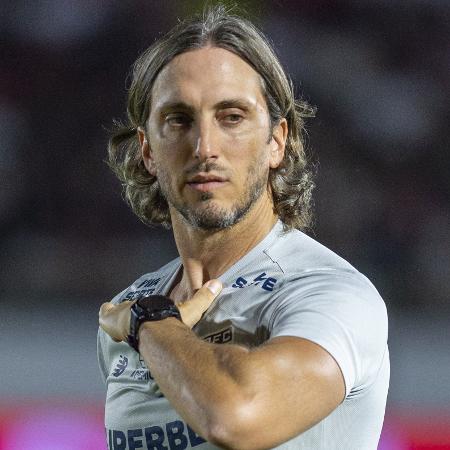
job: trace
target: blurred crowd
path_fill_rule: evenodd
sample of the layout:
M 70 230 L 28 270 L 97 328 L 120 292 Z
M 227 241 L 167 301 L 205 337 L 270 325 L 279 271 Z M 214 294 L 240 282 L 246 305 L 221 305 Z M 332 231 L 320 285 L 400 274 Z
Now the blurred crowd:
M 318 169 L 315 197 L 316 221 L 313 236 L 353 263 L 373 280 L 391 309 L 441 314 L 450 310 L 450 2 L 443 0 L 327 0 L 240 1 L 248 14 L 270 38 L 295 84 L 297 93 L 318 108 L 317 117 L 308 122 L 308 146 Z M 168 231 L 143 226 L 122 201 L 120 186 L 105 164 L 107 136 L 113 120 L 124 117 L 128 69 L 138 55 L 179 19 L 200 8 L 201 1 L 143 1 L 99 2 L 95 0 L 44 0 L 36 2 L 17 0 L 2 4 L 0 84 L 0 230 L 1 247 L 0 296 L 25 300 L 45 296 L 49 302 L 70 296 L 89 299 L 110 297 L 140 275 L 175 256 L 175 249 Z

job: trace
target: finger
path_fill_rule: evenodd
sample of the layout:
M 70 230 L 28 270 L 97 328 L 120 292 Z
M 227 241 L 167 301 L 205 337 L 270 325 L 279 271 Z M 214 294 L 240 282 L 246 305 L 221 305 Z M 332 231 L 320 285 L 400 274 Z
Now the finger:
M 123 311 L 121 310 L 130 308 L 132 303 L 135 303 L 132 301 L 124 301 L 118 304 L 115 304 L 111 302 L 106 302 L 101 305 L 99 313 L 100 316 L 105 316 L 111 313 L 116 312 Z
M 178 306 L 183 322 L 190 327 L 192 327 L 199 321 L 203 314 L 222 290 L 222 283 L 218 280 L 214 279 L 207 282 L 198 290 L 192 298 Z
M 109 302 L 106 302 L 101 305 L 99 312 L 99 324 L 102 329 L 107 333 L 116 341 L 119 341 L 114 335 L 114 322 L 111 317 L 114 313 L 115 305 Z
M 115 305 L 113 303 L 109 302 L 106 302 L 102 304 L 99 311 L 99 317 L 102 317 L 109 313 L 110 311 L 114 309 Z
M 206 283 L 196 292 L 192 298 L 184 304 L 188 307 L 197 310 L 200 314 L 200 316 L 206 311 L 222 289 L 222 283 L 218 280 L 211 280 Z
M 214 299 L 218 296 L 222 289 L 222 283 L 217 279 L 212 279 L 205 283 L 194 295 L 191 300 L 193 300 L 204 303 L 208 303 L 208 307 L 212 303 Z
M 99 321 L 102 322 L 111 321 L 115 317 L 121 314 L 123 310 L 130 308 L 132 301 L 125 301 L 119 304 L 114 304 L 110 302 L 106 302 L 101 305 L 99 312 Z

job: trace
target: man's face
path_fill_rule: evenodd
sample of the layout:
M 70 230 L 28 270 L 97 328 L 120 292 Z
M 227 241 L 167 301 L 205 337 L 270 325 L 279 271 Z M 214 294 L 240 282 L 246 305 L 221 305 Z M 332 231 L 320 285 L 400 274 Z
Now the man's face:
M 148 171 L 157 177 L 161 189 L 169 204 L 172 219 L 178 213 L 193 227 L 204 229 L 220 229 L 231 226 L 240 221 L 257 201 L 265 200 L 271 208 L 272 204 L 267 187 L 269 169 L 278 166 L 282 159 L 284 150 L 285 128 L 278 126 L 273 138 L 260 77 L 253 68 L 236 55 L 224 49 L 209 47 L 183 53 L 175 58 L 159 74 L 152 90 L 151 112 L 146 125 L 146 131 L 140 130 L 139 135 L 144 162 Z

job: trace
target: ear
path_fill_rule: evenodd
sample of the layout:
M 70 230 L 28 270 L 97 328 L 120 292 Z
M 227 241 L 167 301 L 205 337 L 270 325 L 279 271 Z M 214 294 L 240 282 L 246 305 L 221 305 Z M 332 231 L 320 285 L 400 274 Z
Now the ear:
M 269 164 L 270 168 L 274 169 L 278 167 L 283 159 L 284 158 L 285 148 L 288 132 L 288 127 L 286 119 L 282 118 L 278 124 L 274 127 L 270 144 L 271 150 L 270 148 Z
M 144 164 L 147 170 L 152 176 L 156 176 L 156 168 L 154 162 L 152 151 L 149 144 L 145 131 L 143 127 L 138 127 L 137 130 L 138 137 L 141 154 Z

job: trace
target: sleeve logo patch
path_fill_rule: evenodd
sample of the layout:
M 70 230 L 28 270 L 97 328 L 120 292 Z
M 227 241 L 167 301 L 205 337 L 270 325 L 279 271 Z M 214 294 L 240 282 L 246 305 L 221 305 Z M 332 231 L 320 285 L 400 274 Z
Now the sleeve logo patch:
M 269 278 L 265 272 L 263 272 L 255 278 L 249 283 L 245 278 L 241 277 L 237 278 L 235 282 L 232 285 L 233 288 L 242 288 L 253 285 L 258 286 L 267 291 L 273 291 L 274 287 L 277 283 L 277 279 L 270 277 Z

